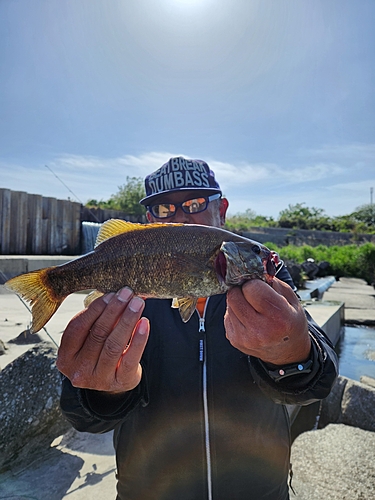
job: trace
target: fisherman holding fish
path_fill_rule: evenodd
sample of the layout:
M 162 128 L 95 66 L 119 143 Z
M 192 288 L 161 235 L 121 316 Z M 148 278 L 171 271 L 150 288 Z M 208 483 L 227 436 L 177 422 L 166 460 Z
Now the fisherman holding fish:
M 61 407 L 66 418 L 80 431 L 99 433 L 114 430 L 117 465 L 117 500 L 289 500 L 288 476 L 290 469 L 290 423 L 285 404 L 305 405 L 327 397 L 337 376 L 337 357 L 329 340 L 300 304 L 292 279 L 282 261 L 264 246 L 223 230 L 228 204 L 212 171 L 204 161 L 174 157 L 145 179 L 146 196 L 140 202 L 147 207 L 148 225 L 133 225 L 124 221 L 109 221 L 102 226 L 94 252 L 65 265 L 11 280 L 7 285 L 33 303 L 33 330 L 41 328 L 66 296 L 80 287 L 96 289 L 87 308 L 73 318 L 64 332 L 58 354 L 57 366 L 63 375 Z

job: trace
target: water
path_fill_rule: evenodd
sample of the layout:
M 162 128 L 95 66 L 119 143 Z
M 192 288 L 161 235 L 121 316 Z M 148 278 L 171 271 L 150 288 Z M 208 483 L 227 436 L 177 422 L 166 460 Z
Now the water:
M 344 332 L 339 342 L 336 347 L 340 362 L 340 375 L 359 381 L 362 375 L 366 375 L 375 378 L 375 328 L 360 326 L 346 326 L 344 328 Z
M 82 224 L 82 231 L 81 252 L 83 255 L 93 250 L 96 240 L 99 229 L 102 224 L 98 223 L 83 221 Z

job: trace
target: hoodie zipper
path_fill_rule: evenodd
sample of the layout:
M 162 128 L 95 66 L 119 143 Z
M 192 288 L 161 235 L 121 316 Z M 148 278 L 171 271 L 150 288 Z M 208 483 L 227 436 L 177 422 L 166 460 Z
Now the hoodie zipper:
M 206 346 L 205 323 L 205 316 L 209 298 L 207 297 L 202 318 L 197 310 L 199 318 L 199 332 L 201 335 L 199 342 L 199 360 L 202 364 L 202 384 L 203 406 L 204 415 L 205 449 L 206 455 L 207 477 L 208 496 L 208 500 L 212 500 L 212 473 L 211 460 L 210 441 L 209 428 L 208 405 L 207 380 L 207 365 Z

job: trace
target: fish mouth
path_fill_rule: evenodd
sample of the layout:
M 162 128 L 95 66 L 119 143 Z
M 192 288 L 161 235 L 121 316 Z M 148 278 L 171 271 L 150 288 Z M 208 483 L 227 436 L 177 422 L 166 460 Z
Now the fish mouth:
M 221 246 L 220 251 L 215 261 L 215 268 L 219 281 L 227 286 L 242 285 L 245 281 L 256 278 L 261 279 L 271 284 L 276 273 L 277 255 L 262 245 L 252 242 L 247 243 L 239 242 L 224 242 Z
M 220 250 L 215 260 L 215 264 L 214 265 L 217 276 L 220 283 L 220 284 L 224 284 L 225 282 L 227 271 L 227 259 L 224 253 Z

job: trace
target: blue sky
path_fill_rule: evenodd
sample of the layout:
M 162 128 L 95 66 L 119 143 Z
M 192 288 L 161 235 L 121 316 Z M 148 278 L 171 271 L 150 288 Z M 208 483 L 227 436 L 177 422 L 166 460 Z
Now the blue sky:
M 81 201 L 107 199 L 131 176 L 143 176 L 155 170 L 172 156 L 179 155 L 206 160 L 215 171 L 221 186 L 230 203 L 230 214 L 252 209 L 259 214 L 275 217 L 290 204 L 301 203 L 323 209 L 331 216 L 348 214 L 360 205 L 370 202 L 370 187 L 375 187 L 375 1 L 369 0 L 0 0 L 0 187 L 64 199 L 73 196 L 45 166 L 49 166 Z

